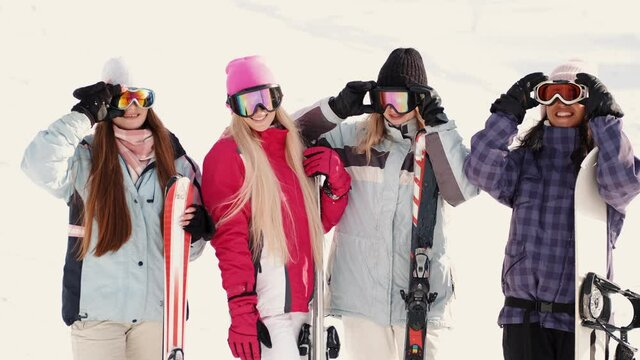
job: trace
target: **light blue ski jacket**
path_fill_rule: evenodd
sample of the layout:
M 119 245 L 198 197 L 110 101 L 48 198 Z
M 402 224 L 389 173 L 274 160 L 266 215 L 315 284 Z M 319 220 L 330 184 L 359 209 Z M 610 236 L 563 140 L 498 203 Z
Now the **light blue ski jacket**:
M 417 120 L 411 120 L 399 129 L 385 124 L 388 137 L 374 147 L 370 162 L 365 155 L 354 152 L 364 120 L 346 121 L 336 116 L 328 105 L 328 98 L 294 114 L 303 135 L 309 142 L 321 139 L 339 152 L 352 179 L 352 188 L 349 193 L 349 204 L 334 231 L 334 245 L 328 266 L 331 296 L 330 309 L 332 314 L 363 317 L 382 325 L 403 325 L 406 321 L 405 301 L 401 298 L 401 290 L 407 291 L 409 282 L 409 260 L 412 220 L 413 178 L 413 143 L 417 130 Z M 450 305 L 454 298 L 454 277 L 451 261 L 447 253 L 447 242 L 443 227 L 445 201 L 455 206 L 477 195 L 480 190 L 468 182 L 463 172 L 463 162 L 468 153 L 453 121 L 434 127 L 427 127 L 426 146 L 432 162 L 440 191 L 438 201 L 430 281 L 431 291 L 439 293 L 428 314 L 429 326 L 448 327 L 452 325 Z
M 125 195 L 132 222 L 132 233 L 130 238 L 119 250 L 97 257 L 92 255 L 97 239 L 97 231 L 93 231 L 89 253 L 81 262 L 76 259 L 76 244 L 82 235 L 82 208 L 87 195 L 87 182 L 91 167 L 91 146 L 94 135 L 83 136 L 91 130 L 90 120 L 83 114 L 72 112 L 64 116 L 36 135 L 25 151 L 21 166 L 26 175 L 53 195 L 66 201 L 70 207 L 70 228 L 63 280 L 63 319 L 68 326 L 78 320 L 108 320 L 129 323 L 135 323 L 147 320 L 162 321 L 164 280 L 163 259 L 163 241 L 160 216 L 164 202 L 164 190 L 160 188 L 154 162 L 150 163 L 135 183 L 131 180 L 124 160 L 120 157 L 120 164 L 125 183 Z M 200 180 L 200 172 L 194 161 L 187 157 L 175 136 L 171 135 L 176 153 L 175 166 L 179 174 L 189 177 L 196 185 Z M 205 241 L 195 241 L 191 248 L 191 260 L 197 258 L 204 249 Z M 196 191 L 193 202 L 200 203 L 200 191 Z M 94 219 L 93 228 L 98 229 Z

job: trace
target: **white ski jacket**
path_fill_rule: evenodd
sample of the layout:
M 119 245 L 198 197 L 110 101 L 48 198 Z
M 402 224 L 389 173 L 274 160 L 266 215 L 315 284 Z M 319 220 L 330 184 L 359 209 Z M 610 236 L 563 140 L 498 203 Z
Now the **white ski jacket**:
M 407 291 L 409 282 L 409 260 L 412 220 L 413 176 L 413 140 L 417 131 L 417 120 L 410 121 L 399 129 L 385 124 L 388 137 L 373 148 L 371 161 L 367 162 L 365 154 L 358 154 L 354 152 L 364 120 L 343 121 L 329 107 L 327 98 L 308 108 L 300 110 L 294 115 L 304 137 L 309 141 L 320 139 L 339 152 L 352 179 L 352 187 L 349 193 L 349 204 L 334 231 L 334 243 L 328 266 L 329 289 L 331 293 L 330 310 L 332 314 L 364 317 L 382 325 L 403 325 L 406 321 L 406 309 L 400 291 Z M 468 153 L 453 121 L 434 127 L 427 127 L 426 147 L 433 165 L 440 192 L 438 203 L 430 281 L 431 291 L 439 293 L 428 314 L 429 327 L 447 327 L 452 326 L 450 304 L 454 298 L 454 278 L 451 262 L 447 254 L 447 241 L 443 229 L 444 200 L 455 206 L 478 194 L 479 189 L 468 182 L 463 172 L 463 163 Z
M 82 235 L 82 211 L 84 202 L 88 194 L 87 182 L 91 167 L 91 146 L 93 135 L 83 138 L 91 129 L 90 121 L 84 114 L 72 112 L 64 116 L 36 135 L 25 151 L 21 166 L 26 175 L 53 195 L 66 201 L 70 208 L 70 228 L 63 280 L 63 319 L 68 326 L 78 320 L 108 320 L 131 323 L 147 320 L 162 321 L 164 280 L 163 259 L 163 241 L 160 216 L 164 203 L 164 191 L 158 184 L 154 161 L 147 166 L 134 185 L 124 160 L 119 158 L 125 182 L 125 194 L 132 223 L 132 233 L 130 238 L 119 250 L 97 257 L 91 255 L 97 240 L 97 231 L 92 232 L 91 247 L 86 257 L 81 261 L 76 260 L 76 244 Z M 196 183 L 200 182 L 200 173 L 196 164 L 187 157 L 175 136 L 171 135 L 176 153 L 176 170 Z M 191 260 L 198 258 L 207 242 L 201 240 L 194 243 L 191 248 Z M 200 204 L 200 197 L 197 191 L 192 202 Z M 95 220 L 92 228 L 98 229 Z

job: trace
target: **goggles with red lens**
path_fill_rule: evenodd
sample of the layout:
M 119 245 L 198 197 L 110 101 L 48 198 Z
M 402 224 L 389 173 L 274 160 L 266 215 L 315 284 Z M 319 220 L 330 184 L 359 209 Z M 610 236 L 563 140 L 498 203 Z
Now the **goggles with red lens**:
M 247 89 L 232 95 L 229 95 L 226 102 L 234 113 L 242 117 L 251 117 L 257 112 L 259 107 L 269 112 L 273 112 L 280 106 L 283 96 L 280 86 L 276 84 L 268 84 Z
M 539 84 L 533 89 L 534 95 L 534 99 L 543 105 L 550 105 L 557 100 L 559 100 L 568 106 L 579 102 L 589 96 L 587 86 L 570 81 L 562 80 L 549 80 Z
M 121 110 L 124 110 L 131 106 L 135 102 L 139 106 L 143 108 L 148 108 L 152 107 L 154 102 L 155 96 L 153 90 L 145 88 L 134 88 L 132 87 L 123 92 L 118 96 L 112 99 L 111 105 Z
M 411 91 L 405 88 L 377 88 L 369 91 L 371 105 L 376 113 L 383 114 L 388 106 L 392 107 L 398 114 L 405 114 L 414 110 L 424 99 L 427 95 Z

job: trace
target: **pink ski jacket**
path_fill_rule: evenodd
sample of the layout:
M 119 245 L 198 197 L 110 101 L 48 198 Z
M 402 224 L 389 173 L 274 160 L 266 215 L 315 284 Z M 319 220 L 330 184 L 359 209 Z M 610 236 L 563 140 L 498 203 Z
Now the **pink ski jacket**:
M 256 264 L 252 261 L 250 230 L 251 210 L 250 203 L 246 204 L 242 210 L 222 224 L 217 223 L 232 205 L 228 202 L 236 196 L 242 185 L 245 174 L 244 164 L 236 143 L 232 137 L 224 137 L 217 141 L 204 159 L 203 167 L 202 190 L 205 205 L 217 225 L 215 234 L 211 242 L 219 262 L 222 278 L 222 284 L 229 298 L 242 294 L 255 293 L 255 303 L 261 317 L 291 312 L 308 312 L 314 289 L 314 264 L 311 246 L 311 239 L 307 219 L 302 190 L 295 174 L 288 164 L 285 155 L 286 129 L 270 128 L 260 134 L 263 147 L 273 170 L 280 183 L 284 198 L 290 209 L 292 218 L 283 212 L 283 219 L 290 260 L 284 264 L 271 259 L 264 247 Z M 322 221 L 326 231 L 338 222 L 347 204 L 347 196 L 334 201 L 323 193 L 321 200 L 322 204 Z M 267 244 L 269 239 L 263 239 Z

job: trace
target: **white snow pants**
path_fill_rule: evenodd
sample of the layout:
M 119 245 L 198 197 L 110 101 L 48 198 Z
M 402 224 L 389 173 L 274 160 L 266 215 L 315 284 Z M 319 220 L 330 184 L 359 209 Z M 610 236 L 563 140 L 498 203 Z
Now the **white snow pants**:
M 405 330 L 405 326 L 383 326 L 369 320 L 360 317 L 342 316 L 342 321 L 344 332 L 344 336 L 340 333 L 341 341 L 344 337 L 343 347 L 341 349 L 340 357 L 345 356 L 346 359 L 353 360 L 368 360 L 373 359 L 400 360 L 404 360 Z M 441 328 L 435 329 L 428 326 L 427 331 L 424 360 L 429 360 L 452 359 L 447 355 L 445 343 L 452 333 L 449 328 Z
M 261 360 L 300 360 L 300 357 L 297 342 L 299 333 L 303 324 L 310 322 L 309 313 L 293 312 L 295 313 L 287 313 L 279 315 L 269 316 L 262 319 L 269 331 L 272 342 L 272 349 L 266 348 L 263 344 L 261 347 Z
M 145 321 L 135 324 L 106 321 L 77 321 L 71 325 L 71 334 L 73 360 L 157 360 L 162 358 L 162 342 L 163 326 L 161 321 Z

